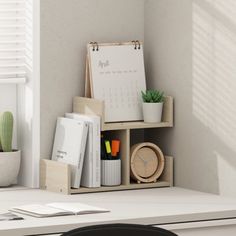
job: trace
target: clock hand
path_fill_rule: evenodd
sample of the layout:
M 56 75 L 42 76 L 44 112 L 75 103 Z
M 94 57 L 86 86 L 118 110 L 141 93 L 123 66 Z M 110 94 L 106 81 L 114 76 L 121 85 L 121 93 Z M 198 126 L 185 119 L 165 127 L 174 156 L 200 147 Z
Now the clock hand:
M 138 154 L 137 156 L 144 162 L 144 165 L 146 161 Z

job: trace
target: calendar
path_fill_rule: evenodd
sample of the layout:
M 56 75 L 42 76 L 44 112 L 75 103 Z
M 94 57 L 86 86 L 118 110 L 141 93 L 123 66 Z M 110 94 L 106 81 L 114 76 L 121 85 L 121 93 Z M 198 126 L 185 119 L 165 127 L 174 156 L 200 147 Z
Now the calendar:
M 146 91 L 146 84 L 144 64 L 143 53 L 143 47 L 141 43 L 137 41 L 134 42 L 118 44 L 102 44 L 92 43 L 88 45 L 88 66 L 89 70 L 88 72 L 90 79 L 91 95 L 93 98 L 103 100 L 105 104 L 105 122 L 112 122 L 133 121 L 142 120 L 142 100 L 141 91 Z

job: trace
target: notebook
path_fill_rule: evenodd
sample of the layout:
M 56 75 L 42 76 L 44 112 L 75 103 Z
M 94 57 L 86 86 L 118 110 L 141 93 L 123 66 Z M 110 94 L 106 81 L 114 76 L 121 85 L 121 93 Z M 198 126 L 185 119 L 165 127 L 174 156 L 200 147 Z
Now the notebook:
M 87 136 L 88 128 L 88 124 L 86 121 L 82 121 L 66 118 L 59 117 L 57 120 L 56 130 L 55 135 L 52 156 L 52 160 L 66 163 L 71 165 L 71 186 L 74 188 L 80 188 L 80 183 L 82 171 L 84 156 Z
M 101 171 L 100 144 L 100 118 L 99 116 L 91 115 L 87 115 L 75 113 L 66 113 L 66 117 L 78 120 L 83 120 L 88 122 L 88 134 L 85 152 L 84 162 L 82 172 L 81 182 L 81 186 L 88 187 L 100 187 L 101 185 Z
M 29 215 L 35 217 L 51 217 L 55 216 L 76 215 L 89 214 L 96 213 L 100 213 L 109 212 L 109 210 L 92 206 L 84 204 L 78 203 L 69 203 L 63 202 L 65 203 L 52 203 L 43 205 L 39 204 L 24 205 L 16 207 L 11 208 L 10 211 L 15 212 L 22 214 Z

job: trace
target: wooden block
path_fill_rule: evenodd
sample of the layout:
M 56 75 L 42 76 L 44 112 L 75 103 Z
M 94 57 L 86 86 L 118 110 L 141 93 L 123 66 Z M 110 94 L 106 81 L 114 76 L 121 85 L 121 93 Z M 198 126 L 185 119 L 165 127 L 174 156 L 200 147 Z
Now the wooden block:
M 70 194 L 71 184 L 71 177 L 70 166 L 67 164 L 50 160 L 42 159 L 40 161 L 40 188 L 55 192 L 57 192 L 66 194 Z
M 78 113 L 90 115 L 97 115 L 101 117 L 101 128 L 103 131 L 104 119 L 104 101 L 99 100 L 95 99 L 80 97 L 74 97 L 73 102 L 73 112 Z
M 89 67 L 89 63 L 88 54 L 86 57 L 86 61 L 85 76 L 85 97 L 90 98 L 91 98 L 91 89 L 90 80 Z
M 146 123 L 142 121 L 135 121 L 133 122 L 125 122 L 109 123 L 105 123 L 103 126 L 103 130 L 114 130 L 131 129 L 139 129 L 152 128 L 156 128 L 171 127 L 174 125 L 168 122 L 150 123 Z
M 170 186 L 173 186 L 174 182 L 173 184 L 173 175 L 174 177 L 173 173 L 174 169 L 173 167 L 174 163 L 174 158 L 170 156 L 165 156 L 165 166 L 162 174 L 158 180 L 156 181 L 165 181 L 170 183 Z
M 129 184 L 130 180 L 130 168 L 129 164 L 130 160 L 130 130 L 123 130 L 119 131 L 115 131 L 116 133 L 119 132 L 118 140 L 119 138 L 121 141 L 121 147 L 120 152 L 121 156 L 122 174 L 122 184 L 127 185 Z
M 166 96 L 165 99 L 165 101 L 163 105 L 163 109 L 162 120 L 164 122 L 168 122 L 170 125 L 171 128 L 173 125 L 173 97 L 169 96 Z
M 102 186 L 98 188 L 86 188 L 82 187 L 78 189 L 71 189 L 71 194 L 91 193 L 98 192 L 103 192 L 118 191 L 129 190 L 142 189 L 153 188 L 166 187 L 170 187 L 170 185 L 168 182 L 156 180 L 158 181 L 155 183 L 140 183 L 134 182 L 128 185 L 112 186 Z

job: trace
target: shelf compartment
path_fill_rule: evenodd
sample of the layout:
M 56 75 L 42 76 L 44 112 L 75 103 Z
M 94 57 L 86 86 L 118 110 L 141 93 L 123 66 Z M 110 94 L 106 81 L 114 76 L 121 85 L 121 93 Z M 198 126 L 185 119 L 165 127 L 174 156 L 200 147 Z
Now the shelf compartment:
M 86 188 L 82 187 L 78 189 L 71 188 L 70 173 L 71 175 L 70 165 L 63 163 L 45 159 L 41 159 L 40 164 L 40 188 L 46 190 L 66 194 L 92 193 L 97 192 L 115 191 L 124 190 L 139 189 L 150 188 L 165 187 L 169 187 L 173 186 L 173 157 L 165 156 L 165 166 L 164 170 L 162 174 L 156 183 L 141 183 L 139 184 L 135 183 L 123 184 L 119 186 L 112 186 L 110 187 L 106 186 L 102 186 L 98 188 Z
M 91 115 L 97 115 L 101 117 L 101 129 L 102 131 L 111 130 L 134 129 L 156 128 L 169 127 L 173 127 L 173 97 L 169 96 L 165 96 L 165 101 L 163 107 L 162 122 L 158 123 L 146 123 L 142 121 L 121 122 L 107 123 L 104 122 L 105 112 L 104 105 L 104 101 L 98 100 L 98 99 L 79 97 L 74 97 L 73 104 L 73 112 L 74 112 Z
M 112 130 L 110 131 L 104 131 L 103 133 L 106 139 L 107 138 L 109 140 L 115 139 L 119 139 L 121 143 L 120 151 L 121 167 L 121 181 L 123 185 L 125 185 L 129 184 L 130 176 L 129 159 L 130 161 L 130 130 L 118 130 L 116 131 Z

